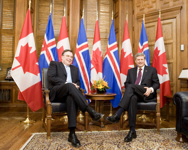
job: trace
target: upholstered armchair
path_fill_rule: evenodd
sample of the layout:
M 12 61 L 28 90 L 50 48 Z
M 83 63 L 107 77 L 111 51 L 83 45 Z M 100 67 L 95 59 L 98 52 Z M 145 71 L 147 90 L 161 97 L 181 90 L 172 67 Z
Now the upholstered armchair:
M 160 89 L 158 89 L 157 92 L 156 102 L 150 102 L 146 103 L 142 102 L 138 102 L 138 109 L 137 114 L 147 114 L 154 113 L 155 117 L 155 121 L 153 122 L 136 122 L 136 125 L 142 125 L 155 126 L 157 128 L 157 132 L 159 135 L 160 131 Z M 120 120 L 120 128 L 122 129 L 124 124 L 129 120 L 124 120 L 123 122 L 123 115 L 125 114 L 122 114 Z M 124 88 L 122 91 L 122 95 L 124 94 L 125 90 Z
M 175 106 L 176 104 L 176 127 L 177 135 L 176 140 L 180 142 L 188 141 L 188 140 L 187 138 L 186 140 L 186 135 L 188 139 L 188 90 L 187 92 L 179 92 L 175 93 L 173 97 L 173 102 Z
M 47 132 L 47 139 L 51 139 L 50 138 L 51 127 L 52 115 L 63 116 L 67 115 L 66 110 L 66 104 L 64 103 L 54 102 L 50 102 L 49 93 L 50 92 L 48 88 L 48 83 L 47 74 L 48 68 L 43 68 L 42 71 L 42 80 L 43 96 L 43 104 L 44 102 L 43 111 L 43 125 Z M 84 123 L 83 123 L 78 120 L 77 119 L 77 123 L 78 123 L 84 126 L 84 130 L 87 131 L 88 125 L 88 112 L 85 112 L 84 115 Z M 81 92 L 84 94 L 84 91 Z

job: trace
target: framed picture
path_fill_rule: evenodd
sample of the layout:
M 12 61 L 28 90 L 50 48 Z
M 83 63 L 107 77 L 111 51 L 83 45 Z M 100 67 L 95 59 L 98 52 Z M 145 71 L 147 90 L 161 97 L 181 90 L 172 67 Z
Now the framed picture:
M 7 67 L 6 77 L 5 75 L 5 80 L 13 81 L 13 79 L 11 75 L 11 67 L 9 67 L 8 69 Z

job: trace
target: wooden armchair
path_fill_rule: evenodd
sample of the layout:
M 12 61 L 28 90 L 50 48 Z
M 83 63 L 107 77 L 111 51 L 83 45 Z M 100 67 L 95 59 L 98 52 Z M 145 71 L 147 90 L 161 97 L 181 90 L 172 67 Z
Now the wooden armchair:
M 138 109 L 137 114 L 144 114 L 151 113 L 155 113 L 156 119 L 155 117 L 155 121 L 154 123 L 150 122 L 138 122 L 137 120 L 136 125 L 141 125 L 156 126 L 157 130 L 158 135 L 159 134 L 160 122 L 160 91 L 158 88 L 157 93 L 156 102 L 150 102 L 146 103 L 142 102 L 138 102 Z M 124 123 L 128 121 L 129 120 L 123 120 L 123 115 L 125 114 L 122 114 L 120 120 L 120 128 L 123 128 Z M 121 94 L 124 94 L 125 90 L 121 92 L 123 93 Z
M 44 102 L 43 110 L 43 125 L 47 132 L 47 139 L 50 139 L 51 125 L 52 115 L 59 115 L 63 116 L 67 115 L 66 110 L 66 104 L 64 103 L 54 102 L 50 102 L 49 95 L 50 92 L 48 88 L 48 83 L 47 74 L 48 68 L 43 68 L 42 71 L 42 83 L 43 99 L 43 104 Z M 87 131 L 88 127 L 88 112 L 85 112 L 84 117 L 84 123 L 77 121 L 77 123 L 84 125 L 84 130 Z M 84 94 L 84 91 L 83 92 Z

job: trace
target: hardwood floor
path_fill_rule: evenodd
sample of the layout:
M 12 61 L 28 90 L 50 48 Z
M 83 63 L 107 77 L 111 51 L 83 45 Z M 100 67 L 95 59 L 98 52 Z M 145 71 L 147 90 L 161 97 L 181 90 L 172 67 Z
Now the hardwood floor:
M 45 131 L 42 125 L 42 112 L 30 112 L 30 115 L 29 113 L 31 119 L 37 121 L 34 123 L 29 125 L 21 123 L 19 122 L 26 119 L 26 112 L 0 111 L 0 150 L 19 150 L 29 138 L 32 134 L 32 133 L 41 132 L 45 132 Z M 120 130 L 119 123 L 115 123 L 113 124 L 109 124 L 104 127 L 106 128 L 102 128 L 98 126 L 93 125 L 89 125 L 89 130 L 92 131 L 103 131 Z M 163 117 L 162 116 L 160 128 L 174 128 L 175 126 L 175 117 L 171 117 L 169 122 L 165 121 Z M 59 131 L 58 127 L 55 125 L 62 126 L 62 122 L 61 122 L 57 119 L 53 121 L 54 123 L 54 127 L 52 128 L 52 132 Z M 83 129 L 79 124 L 78 127 L 79 128 Z M 137 125 L 137 128 L 147 128 L 145 127 L 138 127 Z M 128 127 L 124 127 L 124 129 L 128 129 Z M 68 129 L 66 126 L 66 131 L 68 131 Z M 108 112 L 104 114 L 108 115 Z

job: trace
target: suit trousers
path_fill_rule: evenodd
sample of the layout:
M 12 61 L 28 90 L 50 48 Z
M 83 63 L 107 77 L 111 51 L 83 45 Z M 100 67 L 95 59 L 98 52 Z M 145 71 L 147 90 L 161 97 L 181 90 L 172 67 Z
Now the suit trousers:
M 71 83 L 65 83 L 67 84 L 57 86 L 56 85 L 57 89 L 55 100 L 55 101 L 59 102 L 66 103 L 68 118 L 68 126 L 69 128 L 73 127 L 77 127 L 76 126 L 77 113 L 78 107 L 84 112 L 86 107 L 88 106 L 86 99 L 80 90 L 75 87 L 76 86 Z
M 119 106 L 123 108 L 127 111 L 128 111 L 129 125 L 131 127 L 135 127 L 136 120 L 137 108 L 137 102 L 140 101 L 140 102 L 143 101 L 143 103 L 145 98 L 147 98 L 143 95 L 146 91 L 147 90 L 143 87 L 145 86 L 139 85 L 129 84 L 126 88 L 126 89 L 121 101 L 120 100 Z

